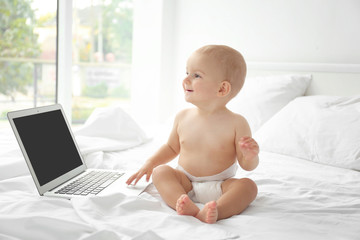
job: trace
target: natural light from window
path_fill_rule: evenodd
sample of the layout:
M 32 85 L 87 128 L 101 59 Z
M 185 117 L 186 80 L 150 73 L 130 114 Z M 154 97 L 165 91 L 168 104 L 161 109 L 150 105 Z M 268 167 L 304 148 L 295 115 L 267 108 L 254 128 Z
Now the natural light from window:
M 132 0 L 73 0 L 73 26 L 72 33 L 73 37 L 72 50 L 73 61 L 72 86 L 72 123 L 83 123 L 95 108 L 113 105 L 120 105 L 125 109 L 129 108 L 130 102 L 131 67 L 132 57 L 133 4 Z
M 66 85 L 68 89 L 72 89 L 71 112 L 72 122 L 76 124 L 82 124 L 95 108 L 113 105 L 120 105 L 125 109 L 129 109 L 130 104 L 133 20 L 133 0 L 73 0 L 72 27 L 72 70 L 71 86 Z M 56 70 L 57 66 L 57 0 L 1 0 L 0 6 L 0 128 L 8 127 L 6 116 L 7 112 L 15 110 L 53 104 L 57 102 L 58 87 Z M 66 48 L 60 51 L 68 51 Z
M 56 100 L 56 52 L 57 0 L 19 0 L 15 1 L 9 0 L 2 0 L 0 3 L 0 128 L 8 127 L 6 116 L 8 111 L 45 105 L 54 104 Z

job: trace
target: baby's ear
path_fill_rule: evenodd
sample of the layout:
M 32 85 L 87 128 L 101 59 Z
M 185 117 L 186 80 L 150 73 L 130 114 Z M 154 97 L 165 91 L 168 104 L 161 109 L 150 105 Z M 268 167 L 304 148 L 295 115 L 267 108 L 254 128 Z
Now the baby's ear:
M 227 96 L 230 92 L 231 90 L 231 86 L 230 82 L 225 80 L 226 81 L 221 82 L 220 87 L 218 92 L 218 96 L 223 97 Z

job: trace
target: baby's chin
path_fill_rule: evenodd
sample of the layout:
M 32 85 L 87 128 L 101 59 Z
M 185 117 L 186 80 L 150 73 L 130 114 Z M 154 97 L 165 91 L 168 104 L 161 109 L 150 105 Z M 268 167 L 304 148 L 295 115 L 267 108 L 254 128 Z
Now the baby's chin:
M 187 99 L 185 96 L 185 100 L 187 103 L 194 104 L 192 105 L 197 106 L 195 102 L 194 103 L 191 99 Z
M 186 102 L 194 104 L 192 100 L 191 101 L 191 97 L 189 93 L 185 93 L 184 98 Z

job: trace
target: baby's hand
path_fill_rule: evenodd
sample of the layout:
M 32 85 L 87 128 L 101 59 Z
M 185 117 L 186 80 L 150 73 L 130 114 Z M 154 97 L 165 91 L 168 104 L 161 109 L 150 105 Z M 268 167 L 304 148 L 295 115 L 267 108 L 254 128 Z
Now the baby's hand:
M 237 143 L 239 144 L 239 148 L 243 155 L 243 159 L 247 160 L 251 160 L 258 156 L 259 151 L 259 147 L 257 143 L 253 138 L 246 136 L 241 138 L 240 137 L 240 141 Z
M 152 176 L 152 172 L 154 167 L 148 163 L 145 163 L 141 168 L 126 181 L 126 184 L 129 185 L 135 180 L 134 185 L 136 185 L 139 180 L 145 175 L 146 175 L 146 181 L 148 182 L 150 179 L 151 174 Z

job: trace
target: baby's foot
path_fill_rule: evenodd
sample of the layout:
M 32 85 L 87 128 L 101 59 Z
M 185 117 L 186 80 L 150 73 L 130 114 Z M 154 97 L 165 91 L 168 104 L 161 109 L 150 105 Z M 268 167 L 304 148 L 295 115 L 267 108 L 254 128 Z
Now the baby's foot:
M 177 213 L 180 215 L 187 215 L 194 216 L 199 212 L 199 208 L 193 203 L 187 194 L 182 194 L 177 201 L 176 208 Z
M 206 223 L 214 223 L 217 221 L 218 215 L 217 205 L 215 201 L 211 201 L 211 202 L 206 203 L 204 207 L 201 211 L 199 211 L 195 217 L 202 221 Z

